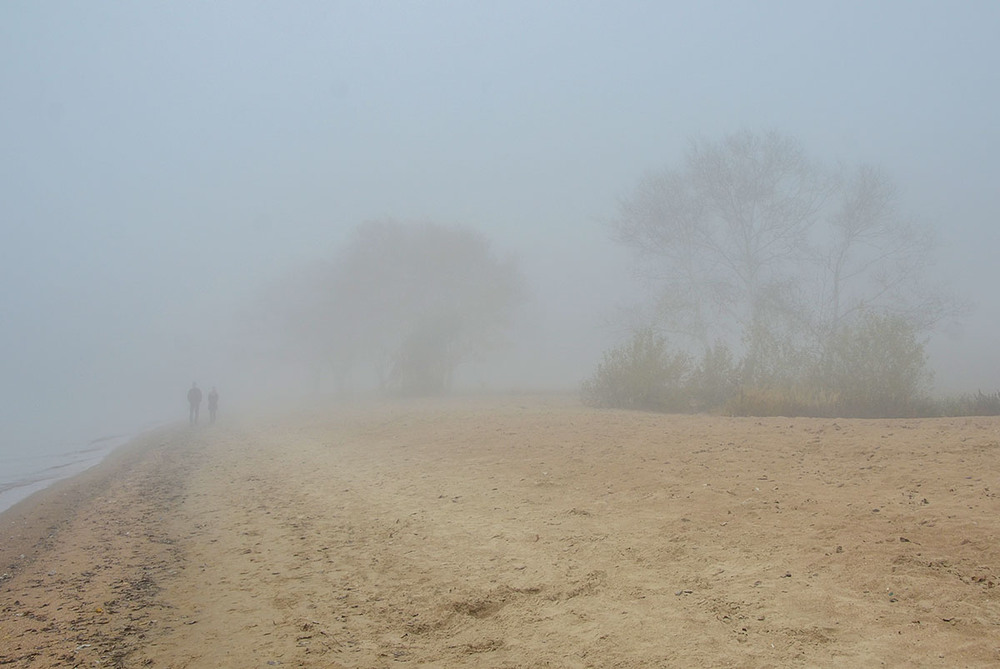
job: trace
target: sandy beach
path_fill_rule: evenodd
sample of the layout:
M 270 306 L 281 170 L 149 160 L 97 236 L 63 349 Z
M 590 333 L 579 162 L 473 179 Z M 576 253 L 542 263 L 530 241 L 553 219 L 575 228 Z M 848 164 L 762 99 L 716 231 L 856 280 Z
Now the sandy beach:
M 5 667 L 710 667 L 983 667 L 1000 665 L 1000 418 L 856 420 L 679 416 L 584 409 L 571 399 L 552 396 L 441 400 L 353 406 L 291 416 L 230 419 L 215 426 L 161 428 L 121 449 L 99 466 L 28 499 L 0 516 L 0 666 Z

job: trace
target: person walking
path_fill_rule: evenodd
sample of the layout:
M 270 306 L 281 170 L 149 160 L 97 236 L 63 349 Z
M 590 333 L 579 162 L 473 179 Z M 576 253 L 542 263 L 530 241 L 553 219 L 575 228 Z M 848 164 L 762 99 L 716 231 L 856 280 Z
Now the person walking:
M 198 423 L 200 409 L 200 405 L 202 400 L 202 391 L 198 388 L 197 383 L 193 383 L 191 389 L 189 389 L 187 396 L 190 408 L 189 415 L 190 424 L 194 425 Z
M 210 423 L 215 423 L 219 396 L 215 387 L 213 386 L 208 396 L 208 404 L 207 404 L 210 415 Z

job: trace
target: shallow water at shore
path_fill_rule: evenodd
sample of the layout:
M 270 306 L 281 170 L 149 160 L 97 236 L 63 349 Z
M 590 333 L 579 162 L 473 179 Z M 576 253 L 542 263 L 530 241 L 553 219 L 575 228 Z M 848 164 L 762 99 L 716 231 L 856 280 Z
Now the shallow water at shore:
M 66 445 L 58 446 L 50 451 L 35 447 L 28 452 L 7 453 L 0 451 L 0 514 L 37 491 L 43 490 L 57 481 L 77 475 L 102 461 L 109 453 L 131 440 L 135 435 L 123 434 L 102 437 L 75 447 Z

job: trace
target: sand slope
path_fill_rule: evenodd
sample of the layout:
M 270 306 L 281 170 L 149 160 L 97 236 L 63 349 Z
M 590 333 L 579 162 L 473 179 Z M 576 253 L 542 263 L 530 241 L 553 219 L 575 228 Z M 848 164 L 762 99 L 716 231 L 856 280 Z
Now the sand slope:
M 996 666 L 1000 658 L 1000 420 L 992 418 L 877 421 L 656 415 L 588 410 L 561 398 L 510 398 L 407 403 L 334 409 L 327 413 L 162 431 L 89 476 L 0 517 L 0 666 L 307 667 L 595 667 Z

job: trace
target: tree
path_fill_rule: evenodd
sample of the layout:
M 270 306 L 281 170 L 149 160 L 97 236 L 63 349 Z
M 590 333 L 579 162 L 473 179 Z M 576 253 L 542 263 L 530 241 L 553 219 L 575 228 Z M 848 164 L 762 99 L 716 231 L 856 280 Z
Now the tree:
M 715 142 L 693 142 L 680 169 L 668 169 L 646 175 L 631 194 L 621 201 L 619 215 L 612 225 L 617 239 L 635 251 L 644 277 L 656 291 L 657 314 L 664 328 L 706 345 L 717 338 L 743 347 L 743 384 L 768 384 L 790 358 L 805 359 L 820 354 L 850 318 L 867 310 L 896 313 L 925 329 L 953 311 L 955 302 L 923 281 L 933 247 L 930 236 L 897 215 L 894 190 L 886 177 L 873 167 L 862 167 L 852 173 L 829 170 L 808 159 L 798 142 L 775 133 L 757 134 L 745 130 Z
M 809 296 L 817 306 L 813 322 L 821 340 L 829 340 L 854 319 L 875 312 L 898 316 L 920 330 L 926 330 L 946 315 L 960 313 L 964 308 L 959 302 L 927 282 L 926 271 L 933 263 L 935 240 L 930 230 L 922 228 L 898 215 L 896 188 L 882 171 L 870 165 L 862 165 L 852 172 L 841 172 L 832 178 L 835 197 L 817 228 L 819 237 L 810 260 L 816 270 L 811 275 L 813 289 Z
M 445 393 L 451 386 L 455 370 L 463 363 L 487 353 L 502 344 L 504 332 L 524 295 L 523 279 L 514 261 L 498 259 L 484 235 L 466 228 L 425 224 L 407 224 L 386 220 L 365 223 L 358 227 L 350 241 L 328 262 L 303 275 L 302 287 L 283 312 L 291 338 L 287 345 L 299 349 L 316 370 L 330 368 L 342 383 L 359 365 L 370 364 L 381 390 L 410 394 Z

